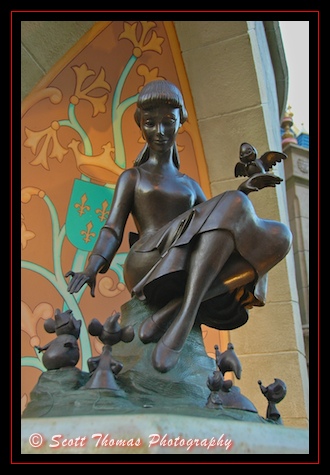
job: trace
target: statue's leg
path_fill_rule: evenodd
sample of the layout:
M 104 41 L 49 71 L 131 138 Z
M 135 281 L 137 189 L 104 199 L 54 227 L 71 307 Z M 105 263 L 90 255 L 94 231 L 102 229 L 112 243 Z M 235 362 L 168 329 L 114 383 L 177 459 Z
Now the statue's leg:
M 228 231 L 222 230 L 212 230 L 199 235 L 191 252 L 189 263 L 187 283 L 181 307 L 178 314 L 156 346 L 153 353 L 153 364 L 156 369 L 161 372 L 167 372 L 175 366 L 179 358 L 181 350 L 193 326 L 200 305 L 206 293 L 232 253 L 234 249 L 234 241 L 232 236 Z
M 249 307 L 251 295 L 245 288 L 245 285 L 256 280 L 256 272 L 250 264 L 238 254 L 232 254 L 204 295 L 202 301 L 205 301 L 226 293 L 231 293 L 237 289 L 235 299 L 236 305 L 238 301 L 242 305 Z M 183 296 L 174 299 L 142 322 L 139 331 L 139 337 L 143 343 L 157 342 L 164 334 L 178 313 L 183 301 Z M 232 306 L 226 310 L 230 313 Z
M 141 325 L 139 331 L 139 337 L 143 343 L 157 342 L 165 332 L 172 321 L 176 315 L 179 309 L 182 302 L 182 297 L 180 297 L 172 300 L 158 311 L 154 314 L 147 318 Z

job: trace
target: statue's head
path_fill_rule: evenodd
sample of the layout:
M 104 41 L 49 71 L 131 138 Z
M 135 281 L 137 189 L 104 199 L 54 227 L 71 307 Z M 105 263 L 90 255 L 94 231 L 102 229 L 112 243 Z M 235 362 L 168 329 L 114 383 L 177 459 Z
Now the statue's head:
M 134 116 L 135 121 L 140 128 L 141 124 L 141 118 L 142 112 L 166 104 L 179 109 L 180 113 L 180 123 L 181 125 L 186 121 L 188 116 L 184 103 L 183 97 L 179 89 L 172 83 L 166 80 L 154 80 L 145 85 L 140 92 L 137 101 L 137 107 Z M 139 166 L 148 160 L 149 156 L 149 149 L 147 144 L 146 144 L 135 161 L 134 166 Z M 180 162 L 176 143 L 173 152 L 173 161 L 178 170 L 180 167 Z
M 183 97 L 179 89 L 172 83 L 166 80 L 155 80 L 146 84 L 142 89 L 139 94 L 137 102 L 137 108 L 134 115 L 135 121 L 140 128 L 141 114 L 141 110 L 149 109 L 165 103 L 170 105 L 180 110 L 180 123 L 183 124 L 187 119 L 187 112 L 184 103 Z

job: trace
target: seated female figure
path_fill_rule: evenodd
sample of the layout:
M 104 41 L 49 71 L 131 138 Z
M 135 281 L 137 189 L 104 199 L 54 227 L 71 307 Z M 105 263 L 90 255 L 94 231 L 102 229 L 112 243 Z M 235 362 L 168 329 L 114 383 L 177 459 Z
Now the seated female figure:
M 66 275 L 72 277 L 68 285 L 69 293 L 78 292 L 84 284 L 88 284 L 94 298 L 96 275 L 107 271 L 121 243 L 128 216 L 132 214 L 138 233 L 138 239 L 132 244 L 124 265 L 124 277 L 128 290 L 139 299 L 157 303 L 159 310 L 140 325 L 139 336 L 144 343 L 156 342 L 152 357 L 153 366 L 160 372 L 167 372 L 176 365 L 185 342 L 197 318 L 202 323 L 218 329 L 232 329 L 247 323 L 249 307 L 264 305 L 268 271 L 284 258 L 290 248 L 292 240 L 291 232 L 284 224 L 270 220 L 261 219 L 257 216 L 247 193 L 276 184 L 271 174 L 258 174 L 247 179 L 238 190 L 225 192 L 208 200 L 197 181 L 179 171 L 179 158 L 176 143 L 176 137 L 180 127 L 188 119 L 181 92 L 171 82 L 160 80 L 147 83 L 139 94 L 135 118 L 146 144 L 132 168 L 126 169 L 119 177 L 108 219 L 100 234 L 84 271 L 76 273 L 70 270 Z

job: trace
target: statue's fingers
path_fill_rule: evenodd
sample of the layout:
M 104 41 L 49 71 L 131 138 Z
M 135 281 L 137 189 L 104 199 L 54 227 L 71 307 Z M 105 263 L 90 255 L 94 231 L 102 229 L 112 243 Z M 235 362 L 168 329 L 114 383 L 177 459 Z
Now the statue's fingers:
M 74 289 L 73 282 L 72 281 L 68 284 L 67 289 L 67 290 L 70 294 L 74 293 L 75 290 Z
M 71 271 L 71 275 L 72 277 L 69 283 L 68 284 L 67 288 L 68 292 L 72 294 L 72 293 L 76 292 L 77 282 L 79 282 L 79 275 Z
M 93 280 L 90 286 L 91 290 L 90 292 L 92 297 L 95 297 L 95 280 Z
M 76 274 L 71 270 L 67 272 L 64 277 L 66 278 L 70 276 L 74 277 L 73 276 Z
M 88 280 L 87 276 L 81 275 L 75 281 L 74 292 L 78 292 Z
M 79 291 L 82 286 L 85 282 L 84 279 L 86 279 L 82 276 L 78 274 L 75 274 L 68 285 L 67 289 L 71 294 Z
M 72 290 L 74 282 L 74 278 L 72 278 L 68 284 L 67 287 L 67 291 L 70 293 L 72 293 Z

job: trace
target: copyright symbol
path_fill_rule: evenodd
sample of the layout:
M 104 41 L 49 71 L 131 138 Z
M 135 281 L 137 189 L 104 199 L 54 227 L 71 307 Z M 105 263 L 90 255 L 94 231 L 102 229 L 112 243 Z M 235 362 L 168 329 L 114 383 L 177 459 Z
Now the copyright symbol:
M 29 442 L 31 446 L 36 448 L 41 446 L 43 442 L 43 437 L 41 434 L 37 433 L 32 433 L 29 438 Z

